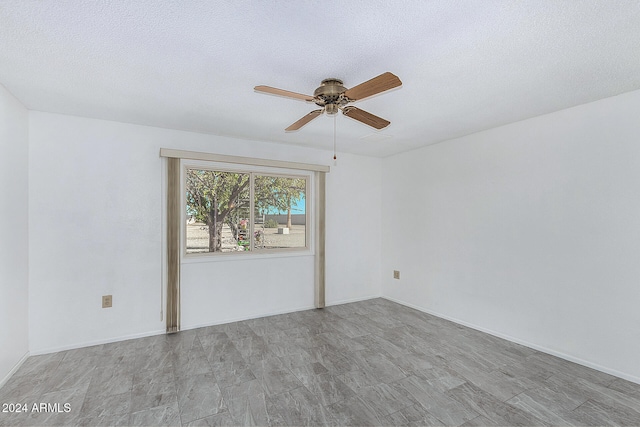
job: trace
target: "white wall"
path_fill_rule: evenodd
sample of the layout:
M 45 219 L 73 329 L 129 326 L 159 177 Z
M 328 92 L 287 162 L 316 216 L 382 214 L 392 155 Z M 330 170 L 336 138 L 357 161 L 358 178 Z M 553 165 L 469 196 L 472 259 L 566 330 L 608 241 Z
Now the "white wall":
M 381 214 L 380 208 L 382 200 L 382 183 L 380 174 L 382 159 L 339 154 L 337 164 L 327 176 L 326 225 L 327 230 L 326 253 L 326 299 L 328 305 L 373 297 L 381 296 L 380 262 L 382 237 Z
M 12 371 L 28 354 L 28 183 L 28 111 L 0 84 L 0 296 L 0 338 L 0 387 Z
M 640 324 L 640 119 L 640 90 L 464 137 L 385 159 L 383 171 L 383 295 L 401 302 L 547 351 L 640 382 L 640 336 L 637 329 Z M 401 269 L 401 280 L 392 280 L 392 269 Z
M 299 147 L 236 139 L 31 111 L 30 116 L 30 198 L 30 343 L 33 354 L 162 332 L 165 324 L 160 320 L 161 300 L 162 216 L 164 201 L 161 184 L 164 165 L 158 154 L 161 147 L 272 159 L 324 164 L 330 164 L 332 153 Z M 183 327 L 189 327 L 306 308 L 313 305 L 312 257 L 292 257 L 260 260 L 182 264 Z M 380 227 L 380 213 L 375 213 L 358 224 L 353 222 L 362 216 L 362 206 L 348 201 L 371 200 L 374 213 L 380 207 L 380 160 L 344 154 L 341 162 L 327 177 L 328 199 L 327 222 L 333 222 L 327 235 L 327 248 L 340 262 L 329 266 L 327 273 L 327 303 L 380 295 L 380 276 L 375 272 L 380 260 L 380 235 L 368 231 Z M 113 293 L 113 308 L 101 309 L 101 297 Z M 356 243 L 343 237 L 348 233 L 356 236 Z M 362 194 L 361 184 L 374 183 Z M 239 281 L 239 272 L 249 280 Z

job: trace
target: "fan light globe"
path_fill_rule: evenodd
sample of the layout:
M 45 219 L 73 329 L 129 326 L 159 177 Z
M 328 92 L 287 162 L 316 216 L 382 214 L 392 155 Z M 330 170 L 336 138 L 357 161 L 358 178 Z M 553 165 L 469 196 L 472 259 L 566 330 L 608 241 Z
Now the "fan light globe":
M 334 103 L 330 103 L 332 104 L 326 104 L 324 110 L 327 115 L 332 116 L 338 113 L 339 109 L 338 105 Z

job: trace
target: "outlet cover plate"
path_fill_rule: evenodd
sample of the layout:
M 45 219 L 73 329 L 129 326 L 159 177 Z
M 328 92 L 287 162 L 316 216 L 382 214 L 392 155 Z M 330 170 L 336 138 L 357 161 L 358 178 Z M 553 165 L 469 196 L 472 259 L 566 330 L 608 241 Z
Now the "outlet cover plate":
M 394 279 L 400 279 L 400 272 L 399 270 L 395 270 L 394 269 L 393 274 Z
M 106 295 L 102 296 L 102 308 L 108 308 L 112 307 L 112 295 Z

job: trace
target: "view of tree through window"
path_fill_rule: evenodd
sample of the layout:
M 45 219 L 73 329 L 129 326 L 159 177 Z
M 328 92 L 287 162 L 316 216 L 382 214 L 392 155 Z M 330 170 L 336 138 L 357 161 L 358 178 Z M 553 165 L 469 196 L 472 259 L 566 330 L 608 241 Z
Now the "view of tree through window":
M 306 179 L 276 176 L 256 175 L 254 192 L 255 206 L 255 234 L 256 240 L 255 247 L 262 249 L 285 248 L 306 247 Z
M 290 177 L 250 173 L 219 171 L 189 168 L 186 172 L 186 254 L 242 251 L 306 247 L 306 228 L 307 224 L 306 193 L 307 181 L 306 177 Z M 250 199 L 253 185 L 254 210 L 252 215 Z

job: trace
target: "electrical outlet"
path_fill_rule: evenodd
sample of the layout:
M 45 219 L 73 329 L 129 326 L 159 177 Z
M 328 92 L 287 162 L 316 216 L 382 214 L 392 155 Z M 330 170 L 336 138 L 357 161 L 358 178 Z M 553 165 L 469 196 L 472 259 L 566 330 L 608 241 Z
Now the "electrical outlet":
M 394 270 L 393 273 L 393 278 L 396 279 L 400 279 L 400 271 L 396 270 Z
M 102 308 L 108 308 L 112 307 L 112 295 L 106 295 L 102 296 Z

